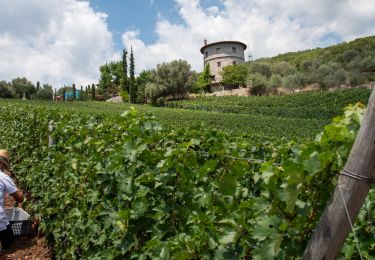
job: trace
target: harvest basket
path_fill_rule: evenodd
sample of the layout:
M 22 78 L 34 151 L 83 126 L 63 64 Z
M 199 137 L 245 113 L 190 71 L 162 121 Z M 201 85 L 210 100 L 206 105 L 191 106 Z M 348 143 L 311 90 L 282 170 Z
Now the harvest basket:
M 23 235 L 27 235 L 30 233 L 31 229 L 32 221 L 30 220 L 30 216 L 27 212 L 20 208 L 15 207 L 17 208 L 6 208 L 4 209 L 7 216 L 9 220 L 13 234 L 16 236 Z

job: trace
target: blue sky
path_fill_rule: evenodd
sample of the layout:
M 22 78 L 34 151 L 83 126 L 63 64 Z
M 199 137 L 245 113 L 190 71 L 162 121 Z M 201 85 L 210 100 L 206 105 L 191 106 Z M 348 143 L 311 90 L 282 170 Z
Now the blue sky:
M 122 33 L 127 30 L 139 29 L 141 33 L 140 37 L 145 43 L 149 44 L 155 41 L 157 37 L 155 31 L 155 23 L 159 14 L 172 20 L 178 20 L 179 16 L 176 15 L 175 4 L 173 1 L 162 1 L 140 0 L 133 1 L 131 0 L 90 0 L 90 4 L 95 10 L 108 14 L 107 22 L 110 30 L 112 32 L 117 48 L 121 48 L 123 47 L 121 39 Z
M 133 47 L 136 64 L 136 73 L 155 68 L 157 64 L 178 59 L 186 60 L 195 71 L 202 71 L 203 57 L 199 51 L 205 38 L 209 43 L 224 40 L 241 41 L 248 45 L 245 56 L 251 55 L 255 58 L 274 56 L 281 53 L 323 47 L 366 36 L 375 35 L 375 0 L 369 0 L 245 0 L 26 0 L 0 0 L 0 80 L 9 80 L 23 75 L 34 82 L 53 83 L 57 87 L 67 84 L 85 85 L 98 82 L 100 66 L 108 62 L 120 60 L 122 49 Z
M 151 44 L 155 42 L 158 36 L 155 32 L 155 24 L 158 18 L 162 17 L 174 23 L 184 23 L 184 21 L 178 14 L 178 8 L 175 1 L 171 0 L 94 0 L 90 0 L 90 5 L 94 10 L 108 14 L 107 22 L 110 30 L 113 34 L 114 40 L 117 48 L 123 48 L 123 44 L 121 40 L 122 33 L 125 31 L 138 29 L 140 32 L 139 38 L 147 44 Z M 219 7 L 223 7 L 222 3 L 218 0 L 203 0 L 200 5 L 204 8 L 214 5 Z

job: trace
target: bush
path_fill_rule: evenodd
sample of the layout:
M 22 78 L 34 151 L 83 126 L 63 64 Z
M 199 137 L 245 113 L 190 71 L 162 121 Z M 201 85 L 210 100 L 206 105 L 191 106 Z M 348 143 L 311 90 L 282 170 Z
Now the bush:
M 4 81 L 0 81 L 0 98 L 14 98 L 14 94 L 11 88 L 11 85 L 8 83 Z
M 122 98 L 123 102 L 129 102 L 129 95 L 127 91 L 123 90 L 121 90 L 120 94 Z
M 234 65 L 228 66 L 223 68 L 222 73 L 222 82 L 224 85 L 228 85 L 234 87 L 246 86 L 247 79 L 249 72 L 247 66 L 241 64 L 239 65 Z
M 283 78 L 283 83 L 282 83 L 285 88 L 291 89 L 294 94 L 295 90 L 303 86 L 306 82 L 305 76 L 304 74 L 300 72 L 296 72 L 295 74 L 289 75 L 287 77 Z
M 357 71 L 358 72 L 352 72 L 350 76 L 350 80 L 349 81 L 352 86 L 357 86 L 364 83 L 365 82 L 365 78 L 364 77 L 361 73 Z
M 53 92 L 52 88 L 42 88 L 37 91 L 36 98 L 40 100 L 52 100 L 53 96 Z
M 147 99 L 151 101 L 152 105 L 156 105 L 158 104 L 157 99 L 166 94 L 167 90 L 167 88 L 161 85 L 154 83 L 147 83 L 146 86 L 145 91 L 145 95 Z
M 250 75 L 248 79 L 248 83 L 250 86 L 249 92 L 251 95 L 255 95 L 259 96 L 264 95 L 267 93 L 267 80 L 264 76 L 259 73 L 255 73 L 255 74 Z

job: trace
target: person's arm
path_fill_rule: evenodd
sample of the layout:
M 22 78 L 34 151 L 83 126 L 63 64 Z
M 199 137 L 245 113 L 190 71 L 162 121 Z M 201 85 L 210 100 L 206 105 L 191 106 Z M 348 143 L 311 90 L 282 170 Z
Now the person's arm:
M 19 203 L 22 203 L 24 199 L 23 194 L 23 192 L 21 190 L 17 189 L 17 191 L 13 193 L 9 194 L 10 195 Z
M 5 191 L 11 196 L 19 203 L 22 203 L 23 201 L 23 192 L 17 188 L 15 184 L 10 176 L 5 176 L 7 177 L 3 178 L 4 188 L 5 186 Z

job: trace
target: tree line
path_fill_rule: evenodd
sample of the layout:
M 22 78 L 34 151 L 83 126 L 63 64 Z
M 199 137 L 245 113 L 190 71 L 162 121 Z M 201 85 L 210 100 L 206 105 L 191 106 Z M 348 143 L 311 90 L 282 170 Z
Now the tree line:
M 41 85 L 39 81 L 36 82 L 36 84 L 33 83 L 25 77 L 18 77 L 8 82 L 2 79 L 0 82 L 0 98 L 22 99 L 41 100 L 51 100 L 55 97 L 59 98 L 64 101 L 75 100 L 94 100 L 98 99 L 95 84 L 89 85 L 84 87 L 76 88 L 76 85 L 74 83 L 70 86 L 66 86 L 62 87 L 58 90 L 53 90 L 52 86 L 48 84 Z
M 25 77 L 18 77 L 8 82 L 4 80 L 0 81 L 0 98 L 16 98 L 20 99 L 24 98 L 26 99 L 47 100 L 52 100 L 53 94 L 53 89 L 51 85 L 45 84 L 41 85 L 39 80 L 35 85 Z
M 187 93 L 192 91 L 193 86 L 198 77 L 197 73 L 193 71 L 187 61 L 181 60 L 175 60 L 170 62 L 159 64 L 154 69 L 141 71 L 137 77 L 135 75 L 135 60 L 132 48 L 131 49 L 129 63 L 129 71 L 128 69 L 127 50 L 123 49 L 122 61 L 115 61 L 105 64 L 100 67 L 100 78 L 98 86 L 98 90 L 107 98 L 118 95 L 122 96 L 124 102 L 141 103 L 151 102 L 153 104 L 163 102 L 163 98 L 170 97 L 174 99 L 184 98 Z
M 294 92 L 309 85 L 325 90 L 333 87 L 348 86 L 355 86 L 375 80 L 375 36 L 358 39 L 352 42 L 340 44 L 326 48 L 318 48 L 311 50 L 283 54 L 272 58 L 265 58 L 240 64 L 224 67 L 222 71 L 222 85 L 232 88 L 243 87 L 248 87 L 250 93 L 254 95 L 261 95 L 278 92 L 281 86 Z M 24 77 L 14 79 L 10 82 L 0 81 L 0 98 L 19 98 L 51 100 L 54 94 L 68 100 L 104 100 L 121 94 L 124 102 L 161 104 L 167 99 L 178 99 L 183 98 L 189 93 L 199 93 L 212 91 L 210 69 L 208 63 L 201 73 L 194 72 L 186 60 L 176 60 L 159 64 L 153 69 L 141 71 L 137 77 L 135 73 L 135 59 L 132 47 L 128 58 L 128 50 L 123 49 L 121 61 L 113 61 L 100 66 L 100 76 L 99 83 L 86 86 L 77 90 L 75 84 L 63 87 L 53 93 L 52 86 L 44 83 L 42 87 L 39 82 L 35 85 Z

